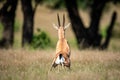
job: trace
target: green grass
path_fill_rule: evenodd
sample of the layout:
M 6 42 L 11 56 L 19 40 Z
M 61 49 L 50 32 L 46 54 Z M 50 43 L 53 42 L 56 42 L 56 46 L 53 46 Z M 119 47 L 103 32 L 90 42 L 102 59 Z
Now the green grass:
M 49 72 L 48 71 L 50 67 L 52 61 L 55 54 L 54 55 L 55 50 L 39 51 L 40 50 L 28 50 L 30 51 L 22 49 L 15 50 L 11 49 L 9 50 L 0 50 L 0 80 L 120 80 L 120 53 L 118 52 L 114 52 L 116 53 L 109 51 L 86 50 L 84 51 L 72 50 L 71 61 L 71 70 L 61 68 L 59 72 L 58 73 L 58 69 L 56 68 Z

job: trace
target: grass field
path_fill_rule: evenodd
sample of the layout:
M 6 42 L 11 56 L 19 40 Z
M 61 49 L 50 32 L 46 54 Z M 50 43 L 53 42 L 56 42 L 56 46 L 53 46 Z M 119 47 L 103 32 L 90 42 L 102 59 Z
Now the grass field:
M 7 50 L 0 50 L 0 80 L 120 80 L 120 52 L 105 51 L 91 50 L 82 50 L 80 51 L 76 50 L 72 50 L 71 61 L 72 62 L 71 66 L 71 70 L 61 68 L 59 72 L 58 73 L 58 69 L 56 68 L 49 72 L 48 71 L 51 65 L 51 63 L 55 54 L 54 52 L 56 51 L 52 50 L 39 50 L 30 50 L 18 49 L 16 50 L 11 49 Z

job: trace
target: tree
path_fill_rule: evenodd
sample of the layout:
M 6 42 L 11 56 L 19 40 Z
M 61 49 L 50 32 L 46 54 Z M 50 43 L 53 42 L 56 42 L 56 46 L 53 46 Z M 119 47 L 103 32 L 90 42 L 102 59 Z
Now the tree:
M 106 4 L 107 3 L 111 0 L 93 0 L 91 7 L 90 5 L 91 9 L 90 17 L 91 21 L 89 27 L 90 28 L 86 28 L 82 21 L 82 20 L 79 14 L 77 5 L 76 0 L 65 0 L 66 5 L 70 19 L 72 24 L 72 28 L 74 32 L 77 39 L 78 46 L 84 48 L 93 47 L 97 47 L 101 49 L 106 49 L 109 43 L 111 35 L 112 30 L 116 19 L 117 14 L 118 13 L 114 12 L 112 17 L 111 20 L 110 26 L 108 27 L 107 36 L 105 42 L 103 44 L 101 43 L 102 37 L 99 33 L 99 27 L 100 27 L 99 25 L 102 14 Z
M 2 36 L 3 34 L 2 39 L 1 41 L 0 39 L 0 47 L 6 47 L 7 48 L 13 46 L 14 38 L 14 27 L 15 13 L 17 5 L 18 0 L 17 2 L 17 0 L 6 0 L 6 1 L 3 5 L 3 6 L 0 10 L 0 20 L 4 28 L 3 32 Z
M 33 36 L 33 33 L 34 29 L 33 31 L 34 27 L 34 16 L 36 9 L 38 5 L 42 0 L 35 0 L 35 6 L 32 6 L 32 0 L 21 0 L 23 15 L 24 18 L 23 23 L 23 27 L 22 31 L 23 29 L 22 40 L 22 46 L 23 48 L 25 43 L 31 44 Z

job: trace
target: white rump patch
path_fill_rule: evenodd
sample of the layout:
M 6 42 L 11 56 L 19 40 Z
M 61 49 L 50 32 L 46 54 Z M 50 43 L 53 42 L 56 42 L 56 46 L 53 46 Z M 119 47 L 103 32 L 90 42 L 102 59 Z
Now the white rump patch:
M 57 64 L 63 64 L 63 63 L 65 60 L 63 56 L 62 56 L 60 60 L 60 56 L 58 56 L 55 62 Z

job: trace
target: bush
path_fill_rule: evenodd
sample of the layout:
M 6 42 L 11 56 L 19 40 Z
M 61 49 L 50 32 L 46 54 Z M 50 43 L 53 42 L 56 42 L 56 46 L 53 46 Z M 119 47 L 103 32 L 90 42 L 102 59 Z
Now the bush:
M 37 29 L 37 34 L 34 34 L 33 37 L 32 44 L 31 45 L 34 49 L 39 48 L 43 49 L 51 46 L 51 42 L 50 37 L 45 33 L 47 32 L 42 31 L 39 29 Z

